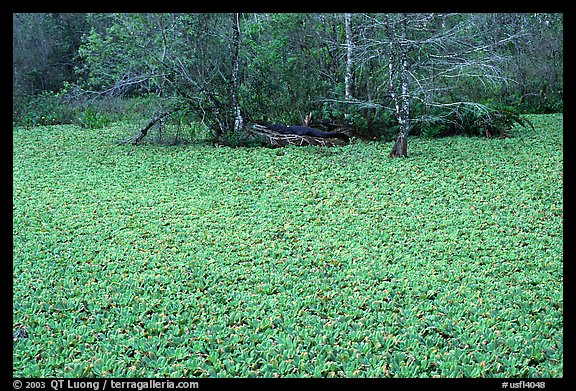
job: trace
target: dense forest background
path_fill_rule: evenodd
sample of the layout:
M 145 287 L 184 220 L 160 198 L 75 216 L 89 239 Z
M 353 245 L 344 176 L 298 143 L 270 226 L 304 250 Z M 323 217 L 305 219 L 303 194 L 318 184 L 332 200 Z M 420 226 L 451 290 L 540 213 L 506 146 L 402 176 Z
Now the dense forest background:
M 562 112 L 563 86 L 563 14 L 532 13 L 496 14 L 174 14 L 142 14 L 14 13 L 13 19 L 13 124 L 30 126 L 75 123 L 93 129 L 136 114 L 149 119 L 164 113 L 175 114 L 165 117 L 174 123 L 194 123 L 202 137 L 230 137 L 255 120 L 298 125 L 309 112 L 315 119 L 345 122 L 354 127 L 358 136 L 390 140 L 403 132 L 433 136 L 466 133 L 488 135 L 487 118 L 491 121 L 514 118 L 517 114 Z M 497 123 L 490 124 L 495 132 L 500 130 Z

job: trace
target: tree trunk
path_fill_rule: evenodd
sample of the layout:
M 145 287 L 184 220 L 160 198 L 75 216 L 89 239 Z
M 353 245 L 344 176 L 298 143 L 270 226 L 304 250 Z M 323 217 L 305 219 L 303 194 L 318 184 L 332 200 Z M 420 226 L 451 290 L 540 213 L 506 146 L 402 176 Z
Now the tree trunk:
M 353 46 L 351 26 L 351 14 L 349 13 L 344 14 L 345 21 L 346 43 L 347 53 L 346 60 L 345 83 L 345 99 L 350 101 L 353 97 L 353 77 L 352 73 L 353 53 Z
M 392 149 L 389 156 L 392 157 L 407 157 L 407 137 L 404 133 L 400 132 Z
M 400 59 L 401 100 L 401 105 L 398 119 L 400 126 L 400 131 L 395 143 L 390 154 L 390 157 L 407 157 L 407 142 L 410 129 L 409 116 L 409 106 L 408 63 L 407 59 L 408 45 L 406 40 L 407 22 L 407 16 L 403 14 L 401 24 Z
M 170 110 L 169 110 L 162 113 L 153 118 L 148 124 L 137 133 L 131 137 L 125 140 L 118 141 L 119 144 L 125 144 L 130 143 L 134 145 L 138 145 L 147 134 L 150 128 L 152 128 L 156 123 L 160 121 L 164 118 L 170 115 L 180 108 L 175 108 Z
M 233 17 L 233 29 L 232 52 L 232 104 L 234 115 L 234 131 L 236 132 L 240 130 L 244 127 L 244 122 L 241 114 L 238 96 L 239 94 L 239 52 L 240 30 L 240 13 L 235 13 Z

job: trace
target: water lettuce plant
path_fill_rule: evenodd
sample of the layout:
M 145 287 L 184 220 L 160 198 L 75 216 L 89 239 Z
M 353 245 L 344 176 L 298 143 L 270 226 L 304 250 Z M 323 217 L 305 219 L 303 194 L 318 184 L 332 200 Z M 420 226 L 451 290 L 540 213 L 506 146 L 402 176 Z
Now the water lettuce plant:
M 509 139 L 458 137 L 436 139 L 412 138 L 408 159 L 388 159 L 389 144 L 363 141 L 336 148 L 216 148 L 205 145 L 158 146 L 148 142 L 138 147 L 114 144 L 131 124 L 110 124 L 96 131 L 71 125 L 13 128 L 13 376 L 20 377 L 563 377 L 563 147 L 561 115 L 530 116 L 534 129 L 516 128 Z

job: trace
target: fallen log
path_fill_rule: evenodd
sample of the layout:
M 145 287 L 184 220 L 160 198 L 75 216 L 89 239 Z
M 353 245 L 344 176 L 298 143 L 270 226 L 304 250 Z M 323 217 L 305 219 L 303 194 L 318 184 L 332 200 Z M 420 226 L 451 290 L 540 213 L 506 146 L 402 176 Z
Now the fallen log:
M 283 147 L 288 145 L 303 146 L 309 145 L 332 146 L 337 146 L 346 145 L 349 141 L 348 137 L 326 137 L 314 136 L 306 133 L 302 134 L 286 133 L 278 131 L 268 125 L 254 124 L 249 129 L 250 133 L 264 137 L 268 145 L 272 147 Z M 275 125 L 276 129 L 278 129 L 279 125 Z M 325 134 L 329 132 L 321 132 Z M 281 127 L 284 128 L 291 128 L 289 127 Z
M 324 131 L 314 128 L 307 126 L 290 126 L 276 125 L 265 123 L 260 123 L 265 127 L 279 133 L 295 135 L 304 136 L 309 136 L 319 138 L 338 138 L 348 142 L 350 138 L 345 133 Z

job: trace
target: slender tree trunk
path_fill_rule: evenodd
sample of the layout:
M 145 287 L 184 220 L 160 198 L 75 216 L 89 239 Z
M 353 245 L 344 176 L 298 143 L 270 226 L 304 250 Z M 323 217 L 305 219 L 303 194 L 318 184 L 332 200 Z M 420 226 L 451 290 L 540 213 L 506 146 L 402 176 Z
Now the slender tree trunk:
M 244 122 L 241 114 L 238 96 L 239 94 L 239 54 L 240 32 L 240 13 L 235 13 L 233 16 L 233 29 L 232 52 L 232 104 L 234 115 L 234 132 L 238 131 L 244 127 Z
M 396 57 L 397 43 L 393 33 L 393 30 L 387 13 L 384 17 L 385 19 L 387 33 L 389 41 L 388 63 L 389 71 L 389 92 L 395 109 L 394 113 L 396 118 L 399 123 L 401 123 L 400 108 L 399 100 L 396 91 L 396 87 L 395 82 L 397 81 L 396 72 L 397 74 L 396 63 Z
M 353 43 L 351 25 L 351 13 L 345 13 L 344 16 L 345 21 L 346 43 L 347 53 L 346 60 L 345 83 L 345 99 L 349 100 L 353 99 L 353 77 L 352 73 L 353 57 Z
M 139 145 L 142 140 L 148 133 L 149 129 L 151 129 L 154 125 L 168 116 L 179 110 L 179 108 L 175 108 L 170 110 L 169 110 L 157 115 L 144 127 L 140 131 L 129 138 L 125 140 L 118 141 L 119 144 L 125 144 L 130 143 L 135 145 Z
M 396 100 L 396 110 L 399 111 L 398 119 L 400 127 L 400 131 L 395 143 L 390 154 L 390 157 L 407 157 L 407 142 L 410 129 L 409 116 L 409 105 L 408 62 L 407 58 L 408 46 L 406 39 L 407 23 L 407 16 L 403 13 L 401 23 L 400 59 L 400 79 L 401 85 L 400 108 Z

